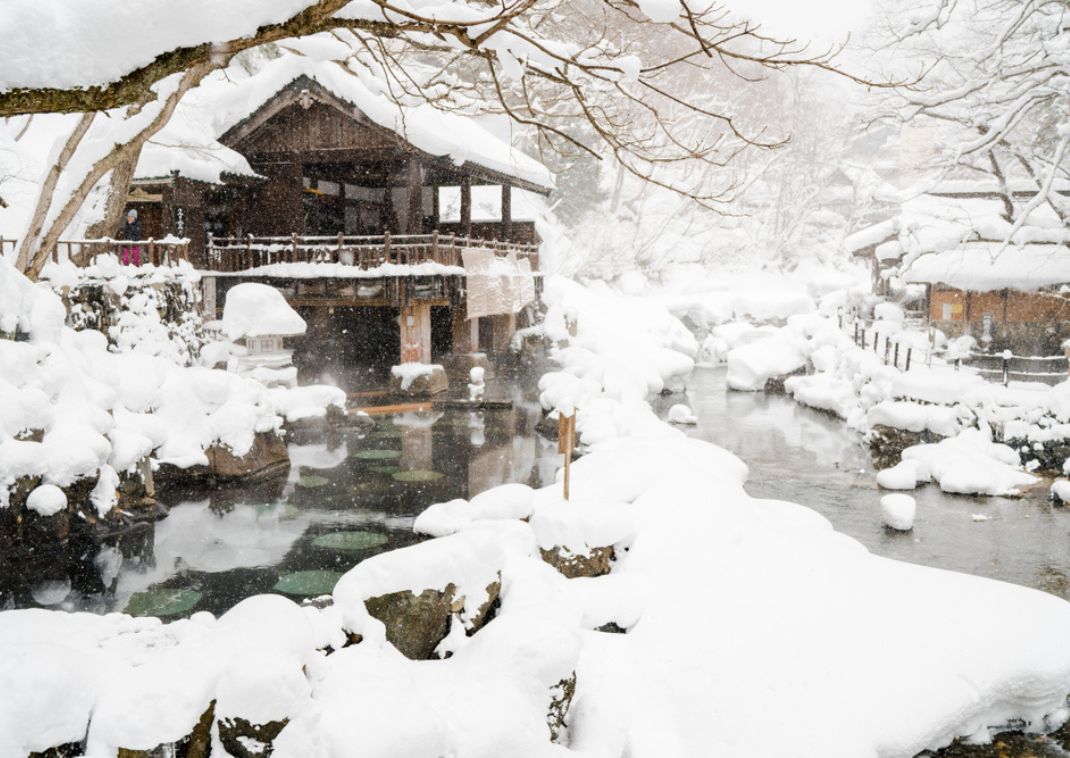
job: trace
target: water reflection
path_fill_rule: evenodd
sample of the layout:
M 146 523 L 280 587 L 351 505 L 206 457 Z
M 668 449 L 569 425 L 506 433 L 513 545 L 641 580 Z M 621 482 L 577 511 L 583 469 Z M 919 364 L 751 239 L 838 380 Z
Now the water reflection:
M 288 442 L 291 464 L 287 477 L 250 487 L 159 493 L 170 512 L 161 522 L 143 524 L 100 542 L 69 542 L 66 549 L 43 555 L 5 553 L 0 569 L 0 607 L 43 607 L 100 612 L 147 607 L 154 613 L 180 615 L 202 610 L 219 614 L 251 594 L 281 590 L 300 596 L 328 591 L 333 579 L 369 555 L 416 542 L 411 526 L 415 516 L 434 502 L 469 496 L 502 483 L 521 482 L 537 485 L 554 474 L 555 447 L 533 432 L 541 414 L 537 403 L 516 389 L 511 409 L 478 411 L 434 409 L 374 417 L 374 423 L 340 430 L 298 433 Z
M 838 530 L 855 538 L 876 554 L 910 562 L 971 573 L 1025 585 L 1070 599 L 1070 584 L 1065 577 L 1070 564 L 1070 509 L 1053 507 L 1041 490 L 1017 499 L 946 495 L 931 484 L 914 492 L 918 508 L 913 532 L 901 533 L 884 528 L 878 503 L 883 493 L 876 487 L 872 463 L 859 435 L 829 415 L 800 406 L 787 397 L 726 391 L 723 369 L 697 369 L 688 383 L 687 401 L 700 422 L 687 433 L 719 444 L 745 459 L 751 471 L 747 491 L 757 497 L 783 499 L 805 504 L 826 516 Z M 682 401 L 678 395 L 657 400 L 656 408 L 664 417 L 670 404 Z M 974 521 L 974 514 L 990 517 L 985 521 Z

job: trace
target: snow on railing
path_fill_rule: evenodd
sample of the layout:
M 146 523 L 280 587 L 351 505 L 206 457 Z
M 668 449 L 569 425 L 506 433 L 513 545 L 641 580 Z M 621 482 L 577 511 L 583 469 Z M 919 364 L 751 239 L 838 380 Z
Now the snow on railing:
M 1009 349 L 999 353 L 970 353 L 971 364 L 968 368 L 988 379 L 1001 382 L 1006 386 L 1012 377 L 1021 378 L 1026 381 L 1035 381 L 1054 384 L 1068 379 L 1068 359 L 1066 355 L 1048 356 L 1024 356 L 1014 355 Z M 1017 366 L 1025 366 L 1029 369 L 1040 368 L 1056 369 L 1047 371 L 1029 370 Z M 1044 363 L 1048 366 L 1037 366 Z
M 1034 356 L 1015 355 L 1012 351 L 1007 350 L 997 353 L 985 353 L 969 352 L 968 363 L 964 363 L 962 358 L 944 358 L 954 369 L 975 373 L 990 381 L 998 381 L 1006 386 L 1012 378 L 1023 381 L 1032 381 L 1054 384 L 1067 379 L 1070 374 L 1070 360 L 1066 355 Z M 849 319 L 853 328 L 853 337 L 855 344 L 864 349 L 869 349 L 882 358 L 882 363 L 907 371 L 920 360 L 930 366 L 936 353 L 931 334 L 929 344 L 923 348 L 908 342 L 902 342 L 898 334 L 890 335 L 873 327 L 874 322 L 857 316 Z M 841 312 L 838 319 L 842 331 L 847 325 L 848 317 Z M 1036 368 L 1046 368 L 1050 370 L 1043 371 Z M 1049 366 L 1037 366 L 1044 363 Z
M 276 263 L 332 263 L 371 268 L 387 263 L 407 265 L 431 262 L 458 267 L 462 265 L 461 252 L 466 249 L 487 249 L 532 258 L 532 268 L 536 268 L 538 245 L 498 240 L 487 240 L 455 235 L 434 234 L 408 235 L 371 235 L 349 236 L 341 234 L 333 236 L 278 236 L 208 237 L 207 254 L 207 268 L 223 272 L 234 272 Z
M 867 350 L 871 345 L 874 353 L 881 357 L 883 363 L 907 371 L 920 360 L 927 365 L 931 365 L 934 354 L 931 344 L 925 348 L 921 348 L 911 343 L 904 343 L 895 335 L 888 335 L 877 329 L 867 329 L 865 321 L 856 317 L 853 321 L 853 337 L 855 344 Z M 883 336 L 883 350 L 881 350 L 881 340 Z

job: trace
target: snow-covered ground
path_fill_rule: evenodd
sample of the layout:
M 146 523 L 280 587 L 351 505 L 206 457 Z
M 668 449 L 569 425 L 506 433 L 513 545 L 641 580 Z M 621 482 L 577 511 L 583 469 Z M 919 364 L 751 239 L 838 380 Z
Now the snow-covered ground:
M 984 741 L 991 729 L 1021 720 L 1028 730 L 1051 730 L 1068 718 L 1070 605 L 1053 596 L 1003 583 L 877 558 L 806 507 L 747 495 L 745 462 L 711 444 L 692 439 L 655 417 L 645 397 L 686 377 L 699 345 L 662 303 L 551 278 L 546 328 L 561 368 L 542 380 L 544 404 L 577 416 L 585 455 L 572 466 L 571 502 L 563 503 L 559 485 L 535 491 L 513 484 L 429 510 L 415 526 L 439 537 L 364 561 L 342 579 L 328 608 L 299 607 L 282 597 L 256 596 L 217 619 L 202 613 L 178 622 L 31 611 L 0 613 L 0 642 L 7 653 L 0 667 L 0 752 L 20 754 L 88 736 L 87 755 L 112 755 L 117 747 L 147 749 L 188 735 L 214 698 L 216 721 L 288 722 L 274 740 L 274 756 L 695 756 L 910 756 L 962 736 Z M 412 661 L 400 656 L 361 601 L 397 590 L 445 590 L 456 587 L 452 629 L 440 645 L 448 660 Z M 611 545 L 617 557 L 608 575 L 567 579 L 541 559 L 540 550 L 555 548 L 577 556 Z M 488 586 L 500 581 L 500 608 L 493 619 L 469 636 Z M 557 743 L 551 743 L 546 711 L 568 691 L 576 685 Z M 1030 645 L 1020 644 L 1023 620 L 1030 628 Z M 597 630 L 612 621 L 626 635 Z M 347 633 L 362 637 L 345 648 Z

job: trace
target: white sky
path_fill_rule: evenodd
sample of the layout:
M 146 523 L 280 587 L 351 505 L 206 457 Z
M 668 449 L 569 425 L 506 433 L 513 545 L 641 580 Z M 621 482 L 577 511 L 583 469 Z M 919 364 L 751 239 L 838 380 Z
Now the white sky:
M 725 5 L 740 15 L 762 24 L 763 30 L 774 35 L 811 40 L 816 44 L 837 42 L 849 33 L 860 33 L 865 26 L 872 8 L 870 0 L 723 0 Z

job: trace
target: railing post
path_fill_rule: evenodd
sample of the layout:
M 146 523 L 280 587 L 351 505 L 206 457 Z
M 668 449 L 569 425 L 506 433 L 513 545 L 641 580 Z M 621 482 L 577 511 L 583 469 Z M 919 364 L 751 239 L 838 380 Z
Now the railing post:
M 912 353 L 912 347 L 908 345 L 906 356 L 905 367 L 904 371 L 909 371 L 910 369 Z
M 897 369 L 898 367 L 899 343 L 898 341 L 895 343 L 894 350 L 893 364 Z
M 157 251 L 154 239 L 150 238 L 147 245 L 149 262 L 155 266 L 161 265 L 157 258 Z
M 439 245 L 439 234 L 437 229 L 432 232 L 431 249 L 431 259 L 436 262 L 438 261 Z
M 883 362 L 886 366 L 888 363 L 890 349 L 890 345 L 888 337 L 885 337 Z
M 854 323 L 854 343 L 857 347 L 859 343 L 859 325 L 856 320 Z
M 1009 385 L 1009 369 L 1010 361 L 1013 355 L 1010 350 L 1005 350 L 1002 355 L 1002 381 L 1004 386 Z
M 384 258 L 386 262 L 390 262 L 391 248 L 391 235 L 389 231 L 385 231 L 383 236 L 384 242 L 383 244 Z
M 337 249 L 335 259 L 335 263 L 340 263 L 344 244 L 344 232 L 339 232 L 337 236 Z

